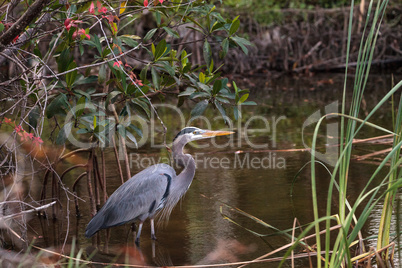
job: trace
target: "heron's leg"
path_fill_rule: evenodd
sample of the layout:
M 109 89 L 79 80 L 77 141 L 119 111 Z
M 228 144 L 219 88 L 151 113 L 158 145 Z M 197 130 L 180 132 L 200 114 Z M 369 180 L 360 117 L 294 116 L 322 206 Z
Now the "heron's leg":
M 138 246 L 140 241 L 140 236 L 143 224 L 143 222 L 140 222 L 138 227 L 137 234 L 137 238 L 136 236 L 135 242 Z
M 156 236 L 155 235 L 154 223 L 154 219 L 150 219 L 151 227 L 151 239 L 156 240 L 157 240 Z
M 132 224 L 131 222 L 129 233 L 127 234 L 127 238 L 126 242 L 128 242 L 130 235 L 131 231 L 134 237 L 135 240 L 137 232 L 137 230 L 136 232 L 137 227 L 135 222 L 133 222 Z
M 155 259 L 156 258 L 155 249 L 155 240 L 153 240 L 151 241 L 152 245 L 152 258 Z

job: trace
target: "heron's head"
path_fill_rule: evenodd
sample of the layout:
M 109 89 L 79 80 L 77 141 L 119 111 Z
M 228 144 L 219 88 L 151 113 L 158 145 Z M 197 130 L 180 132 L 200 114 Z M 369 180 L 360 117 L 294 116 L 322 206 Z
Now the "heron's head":
M 194 127 L 186 127 L 181 130 L 176 136 L 173 140 L 173 142 L 177 141 L 181 141 L 182 143 L 186 143 L 197 140 L 215 137 L 216 136 L 220 136 L 232 134 L 235 132 L 227 131 L 217 131 L 205 130 Z

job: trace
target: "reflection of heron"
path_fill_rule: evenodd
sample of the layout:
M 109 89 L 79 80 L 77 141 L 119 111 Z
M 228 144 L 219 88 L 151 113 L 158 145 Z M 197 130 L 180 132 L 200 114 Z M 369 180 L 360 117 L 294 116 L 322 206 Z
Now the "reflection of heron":
M 135 241 L 138 245 L 143 222 L 149 217 L 151 224 L 151 238 L 156 240 L 154 226 L 154 219 L 157 213 L 161 212 L 162 216 L 168 218 L 173 208 L 185 193 L 188 189 L 195 175 L 195 162 L 191 155 L 187 154 L 183 154 L 183 149 L 186 144 L 191 141 L 219 136 L 232 134 L 234 132 L 224 131 L 214 131 L 204 130 L 193 127 L 186 127 L 179 132 L 173 141 L 172 149 L 174 162 L 183 167 L 183 170 L 178 176 L 171 166 L 164 164 L 159 164 L 151 166 L 137 174 L 122 185 L 111 195 L 105 204 L 93 218 L 89 223 L 86 229 L 85 236 L 89 238 L 100 230 L 134 221 L 139 221 L 138 233 Z

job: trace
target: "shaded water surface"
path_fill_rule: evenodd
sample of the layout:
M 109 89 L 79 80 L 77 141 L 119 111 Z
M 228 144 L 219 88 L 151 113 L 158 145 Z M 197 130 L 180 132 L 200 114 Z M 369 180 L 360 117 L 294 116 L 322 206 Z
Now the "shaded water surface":
M 274 81 L 259 81 L 244 79 L 243 86 L 251 89 L 251 99 L 257 102 L 258 106 L 243 109 L 242 127 L 235 126 L 236 133 L 232 139 L 233 145 L 222 148 L 197 148 L 212 142 L 207 140 L 187 146 L 187 152 L 197 157 L 197 169 L 195 178 L 184 199 L 175 207 L 168 223 L 159 224 L 156 229 L 158 240 L 154 245 L 151 240 L 149 222 L 145 223 L 141 238 L 140 251 L 136 251 L 129 225 L 112 228 L 110 237 L 108 254 L 97 254 L 93 260 L 105 262 L 124 262 L 124 256 L 116 257 L 128 251 L 138 263 L 153 265 L 187 265 L 251 260 L 290 242 L 285 236 L 275 236 L 259 237 L 247 230 L 266 235 L 274 233 L 274 231 L 232 210 L 228 206 L 239 209 L 281 230 L 292 228 L 295 217 L 301 225 L 311 222 L 313 218 L 309 167 L 301 171 L 296 180 L 295 176 L 310 159 L 310 153 L 303 149 L 311 145 L 314 125 L 305 128 L 302 139 L 302 126 L 306 119 L 315 112 L 325 113 L 324 107 L 336 101 L 340 103 L 343 85 L 342 74 L 308 78 L 285 78 Z M 84 237 L 85 226 L 91 218 L 88 203 L 80 202 L 82 218 L 77 219 L 74 214 L 74 204 L 70 201 L 70 223 L 63 219 L 57 221 L 33 219 L 30 223 L 30 228 L 45 236 L 37 241 L 41 246 L 50 246 L 63 243 L 68 223 L 70 227 L 68 241 L 76 234 L 79 247 L 89 251 L 93 241 Z M 360 192 L 377 165 L 354 161 L 351 171 L 349 186 L 349 197 L 352 201 Z M 138 150 L 132 150 L 131 173 L 134 174 L 162 156 L 166 156 L 166 150 L 146 144 Z M 369 111 L 391 87 L 388 77 L 378 76 L 370 80 L 362 113 Z M 107 182 L 109 195 L 121 184 L 112 150 L 107 150 Z M 318 166 L 318 190 L 322 216 L 325 208 L 329 175 L 324 168 Z M 390 105 L 387 104 L 372 120 L 382 126 L 391 127 Z M 178 131 L 181 127 L 168 112 L 160 109 L 168 129 Z M 375 212 L 368 222 L 365 236 L 373 235 L 379 218 Z M 356 148 L 356 154 L 362 154 L 379 149 L 380 147 L 361 146 Z M 84 181 L 79 188 L 78 195 L 88 202 L 86 186 Z M 326 136 L 324 123 L 319 149 L 325 152 Z M 383 133 L 367 128 L 360 137 L 369 137 Z M 278 263 L 264 263 L 252 267 L 277 267 Z M 295 260 L 298 267 L 308 266 L 308 260 Z M 217 129 L 226 127 L 218 119 L 211 128 Z M 220 144 L 230 141 L 226 136 L 215 139 Z M 105 232 L 101 232 L 101 250 L 105 243 Z M 194 125 L 206 128 L 204 121 L 195 121 Z M 184 114 L 188 117 L 190 107 L 184 107 Z M 208 117 L 216 116 L 216 111 L 209 111 Z M 156 141 L 161 143 L 161 135 L 156 135 Z M 337 200 L 333 200 L 335 214 Z M 169 133 L 168 139 L 172 138 L 175 133 Z M 282 252 L 271 257 L 283 256 Z M 294 182 L 293 195 L 290 193 Z M 225 219 L 223 214 L 232 220 Z

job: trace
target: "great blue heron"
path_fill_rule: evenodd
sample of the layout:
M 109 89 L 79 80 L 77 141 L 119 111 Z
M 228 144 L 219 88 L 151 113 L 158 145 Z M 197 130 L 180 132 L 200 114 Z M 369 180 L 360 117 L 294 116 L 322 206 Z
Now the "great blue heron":
M 216 131 L 204 130 L 193 127 L 186 127 L 179 132 L 174 139 L 172 146 L 173 158 L 176 164 L 184 168 L 178 176 L 173 167 L 165 164 L 157 164 L 149 167 L 135 175 L 119 187 L 109 198 L 104 205 L 89 223 L 86 229 L 85 236 L 88 238 L 94 235 L 99 230 L 121 225 L 130 222 L 139 221 L 138 231 L 135 241 L 139 245 L 140 234 L 144 221 L 149 218 L 151 225 L 151 238 L 155 240 L 154 219 L 159 212 L 167 219 L 174 207 L 187 191 L 194 177 L 196 165 L 193 157 L 189 154 L 184 154 L 183 149 L 186 144 L 191 141 L 219 136 L 232 134 L 234 132 L 224 131 Z

